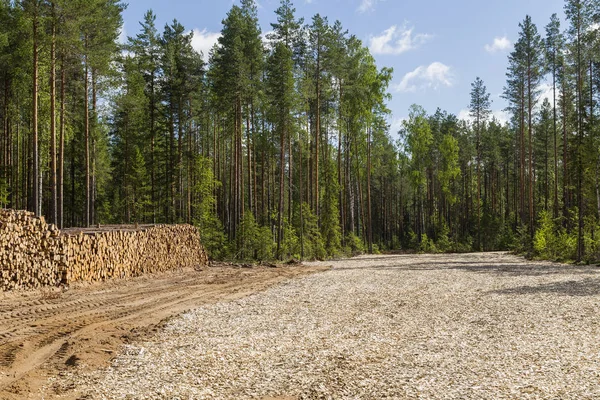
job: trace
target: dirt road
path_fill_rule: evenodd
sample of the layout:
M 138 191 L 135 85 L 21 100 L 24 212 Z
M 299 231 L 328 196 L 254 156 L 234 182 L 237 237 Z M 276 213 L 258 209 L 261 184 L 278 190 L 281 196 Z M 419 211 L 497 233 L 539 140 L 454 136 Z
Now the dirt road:
M 260 291 L 291 278 L 328 269 L 320 266 L 306 267 L 299 266 L 274 268 L 264 267 L 244 268 L 232 266 L 206 267 L 203 271 L 187 270 L 142 277 L 126 281 L 112 281 L 105 284 L 75 287 L 66 291 L 50 290 L 25 293 L 0 293 L 0 399 L 39 398 L 43 386 L 46 399 L 71 390 L 63 386 L 47 387 L 48 380 L 69 369 L 75 369 L 79 372 L 91 371 L 107 366 L 123 344 L 139 341 L 157 332 L 165 321 L 172 317 L 205 304 L 237 299 Z

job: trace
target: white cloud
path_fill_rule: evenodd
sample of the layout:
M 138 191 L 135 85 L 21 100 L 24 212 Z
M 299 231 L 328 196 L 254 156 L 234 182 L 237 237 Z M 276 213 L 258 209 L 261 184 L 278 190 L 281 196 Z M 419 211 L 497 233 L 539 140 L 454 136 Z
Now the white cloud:
M 261 33 L 261 38 L 264 45 L 268 47 L 272 45 L 273 44 L 273 40 L 269 40 L 271 39 L 267 38 L 275 33 L 273 30 L 269 30 L 269 31 Z
M 193 31 L 192 43 L 192 47 L 198 52 L 202 54 L 205 61 L 208 61 L 210 51 L 214 45 L 218 42 L 218 40 L 221 35 L 220 33 L 210 32 L 205 29 L 201 31 L 196 28 Z
M 511 117 L 509 112 L 504 110 L 494 110 L 496 111 L 492 111 L 492 116 L 499 122 L 503 125 L 509 122 Z
M 492 44 L 485 44 L 484 49 L 489 53 L 494 53 L 509 50 L 512 46 L 512 42 L 505 36 L 501 37 L 498 37 L 494 38 L 494 40 Z
M 446 87 L 452 87 L 454 83 L 453 80 L 453 75 L 451 67 L 439 62 L 435 62 L 427 66 L 420 66 L 414 70 L 404 75 L 401 82 L 394 87 L 397 92 L 415 92 L 420 89 L 420 90 L 431 88 L 436 90 L 443 86 Z
M 407 120 L 407 118 L 405 117 L 401 117 L 399 118 L 393 118 L 390 122 L 390 134 L 396 135 L 403 127 L 403 122 Z
M 460 110 L 457 116 L 458 119 L 470 122 L 473 120 L 468 109 L 463 109 L 461 110 Z
M 375 6 L 378 0 L 361 0 L 361 3 L 358 8 L 357 11 L 361 13 L 364 13 L 373 9 L 374 9 Z
M 123 26 L 121 28 L 118 38 L 118 43 L 122 44 L 126 44 L 128 40 L 127 32 L 126 31 L 124 23 Z
M 398 28 L 398 26 L 394 25 L 377 36 L 370 37 L 369 42 L 369 48 L 373 54 L 377 54 L 398 55 L 417 48 L 431 39 L 432 35 L 426 34 L 413 34 L 414 28 L 408 28 L 405 26 Z
M 496 119 L 500 124 L 504 125 L 510 121 L 510 113 L 506 111 L 502 110 L 492 110 L 492 117 Z M 469 109 L 461 109 L 457 116 L 458 120 L 463 120 L 471 123 L 475 120 L 471 117 Z
M 553 86 L 548 83 L 544 83 L 539 86 L 540 95 L 537 106 L 538 105 L 540 108 L 544 101 L 544 99 L 547 99 L 552 106 L 553 102 Z

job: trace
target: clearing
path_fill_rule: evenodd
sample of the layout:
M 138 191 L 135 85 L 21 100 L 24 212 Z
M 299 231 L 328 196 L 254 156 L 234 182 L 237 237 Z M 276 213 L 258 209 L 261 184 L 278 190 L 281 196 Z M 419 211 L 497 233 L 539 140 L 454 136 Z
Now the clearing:
M 68 345 L 58 353 L 74 367 L 65 367 L 39 387 L 39 397 L 106 399 L 289 399 L 591 399 L 600 398 L 600 268 L 564 265 L 545 262 L 531 262 L 503 253 L 480 254 L 366 256 L 350 260 L 308 264 L 317 270 L 333 264 L 333 269 L 291 280 L 278 277 L 281 283 L 259 292 L 239 282 L 239 293 L 221 296 L 222 301 L 207 293 L 208 285 L 192 291 L 195 296 L 211 296 L 214 300 L 170 320 L 148 334 L 133 337 L 114 357 L 109 368 L 97 369 L 70 347 L 72 334 L 62 339 Z M 104 335 L 104 324 L 90 328 L 87 336 Z M 104 319 L 119 336 L 119 319 Z M 161 291 L 156 297 L 179 298 L 172 290 Z M 96 341 L 94 352 L 114 349 Z M 133 296 L 130 302 L 145 301 L 146 296 Z M 70 318 L 87 311 L 80 306 Z M 24 331 L 33 323 L 23 317 Z M 94 306 L 90 306 L 88 318 L 93 318 Z M 127 313 L 121 320 L 133 324 Z M 158 290 L 160 283 L 145 282 Z M 228 280 L 215 273 L 214 279 Z M 116 297 L 114 309 L 121 303 Z

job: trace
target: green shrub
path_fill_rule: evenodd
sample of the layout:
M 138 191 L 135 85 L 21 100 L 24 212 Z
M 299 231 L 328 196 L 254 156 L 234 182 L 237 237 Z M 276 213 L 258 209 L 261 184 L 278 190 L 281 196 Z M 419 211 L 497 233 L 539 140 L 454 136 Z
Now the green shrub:
M 541 211 L 538 223 L 538 228 L 534 234 L 533 245 L 534 254 L 543 258 L 549 258 L 556 240 L 555 227 L 547 211 Z
M 535 233 L 532 245 L 534 256 L 539 258 L 552 260 L 563 261 L 574 260 L 577 256 L 577 232 L 570 233 L 560 225 L 559 221 L 554 221 L 546 211 L 541 211 L 538 223 L 538 228 Z M 593 241 L 590 240 L 585 243 L 591 247 L 594 247 Z
M 449 235 L 450 231 L 448 225 L 444 222 L 441 227 L 435 246 L 439 252 L 449 252 L 452 248 L 452 243 L 450 239 L 449 240 Z
M 515 250 L 516 244 L 516 238 L 515 233 L 511 227 L 509 223 L 504 223 L 500 229 L 500 231 L 498 234 L 498 250 Z
M 237 241 L 237 251 L 236 258 L 247 260 L 253 259 L 256 260 L 268 260 L 274 258 L 274 251 L 275 245 L 271 230 L 267 227 L 260 227 L 255 220 L 253 213 L 247 211 L 242 219 L 240 226 L 238 228 L 236 237 Z
M 273 234 L 268 226 L 263 226 L 258 229 L 258 235 L 254 244 L 255 248 L 255 256 L 254 258 L 260 261 L 263 260 L 270 260 L 274 258 L 274 253 L 276 245 L 273 239 Z
M 529 230 L 527 226 L 523 224 L 518 227 L 516 232 L 514 246 L 512 250 L 520 254 L 524 254 L 529 252 L 532 248 L 532 242 Z
M 424 253 L 438 253 L 437 249 L 433 240 L 428 238 L 427 234 L 423 233 L 425 234 L 422 234 L 421 243 L 419 247 L 419 252 Z
M 379 246 L 380 245 L 378 245 L 374 243 L 373 243 L 372 247 L 373 251 L 373 254 L 381 254 L 381 252 Z
M 347 248 L 346 252 L 348 255 L 355 256 L 365 253 L 366 249 L 363 241 L 355 233 L 351 232 L 346 235 L 345 243 Z
M 471 236 L 467 236 L 462 242 L 454 242 L 453 245 L 452 251 L 456 253 L 468 253 L 473 251 L 473 239 Z
M 301 251 L 300 240 L 294 228 L 286 218 L 284 224 L 284 233 L 282 242 L 281 247 L 281 252 L 282 258 L 293 259 L 299 259 Z
M 302 203 L 303 220 L 302 229 L 300 237 L 301 242 L 300 245 L 303 246 L 304 251 L 303 258 L 311 260 L 318 259 L 325 259 L 327 255 L 316 215 L 312 211 L 310 207 L 307 203 Z M 297 226 L 300 226 L 300 222 L 298 222 Z

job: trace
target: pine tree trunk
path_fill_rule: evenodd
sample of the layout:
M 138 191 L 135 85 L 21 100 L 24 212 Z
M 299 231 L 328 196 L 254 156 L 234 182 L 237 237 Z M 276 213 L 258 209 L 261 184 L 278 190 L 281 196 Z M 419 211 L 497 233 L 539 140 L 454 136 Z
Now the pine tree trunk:
M 64 56 L 61 56 L 61 84 L 60 123 L 59 153 L 58 182 L 58 225 L 60 229 L 64 229 L 64 165 L 65 143 L 65 99 L 65 85 L 66 87 Z
M 553 214 L 555 219 L 558 218 L 559 212 L 558 188 L 559 184 L 558 177 L 559 174 L 558 169 L 558 163 L 557 124 L 556 84 L 556 56 L 554 53 L 553 58 L 553 74 L 552 72 L 553 80 L 553 122 L 554 156 L 554 195 Z
M 187 195 L 186 214 L 186 222 L 191 225 L 192 222 L 192 197 L 194 168 L 193 167 L 194 154 L 196 154 L 194 147 L 194 131 L 192 99 L 190 97 L 188 101 L 189 123 L 187 137 L 187 168 L 187 178 L 186 191 Z
M 568 143 L 567 122 L 568 116 L 567 116 L 566 93 L 566 85 L 563 77 L 562 88 L 562 99 L 563 97 L 562 105 L 562 116 L 563 150 L 563 218 L 565 227 L 568 226 L 569 212 L 569 194 L 568 189 L 569 185 L 568 164 Z M 563 74 L 565 73 L 563 69 Z
M 246 128 L 247 136 L 246 134 L 247 145 L 246 143 L 247 151 L 247 177 L 248 183 L 247 182 L 249 210 L 255 216 L 254 209 L 253 198 L 252 163 L 251 132 L 250 125 L 251 113 L 247 111 L 246 122 Z
M 92 108 L 91 107 L 92 115 L 92 124 L 90 127 L 90 161 L 91 175 L 90 192 L 91 190 L 90 199 L 90 224 L 96 224 L 96 208 L 97 190 L 96 151 L 96 140 L 93 134 L 93 130 L 96 126 L 97 122 L 97 72 L 93 67 L 91 70 Z
M 369 125 L 367 135 L 367 206 L 368 228 L 368 245 L 369 253 L 373 255 L 373 238 L 372 215 L 371 192 L 371 128 Z
M 280 165 L 279 196 L 278 219 L 277 251 L 277 255 L 278 259 L 282 260 L 281 246 L 283 238 L 283 225 L 282 220 L 284 211 L 285 173 L 285 145 L 286 141 L 285 126 L 285 122 L 281 128 L 280 139 Z
M 531 67 L 528 59 L 528 86 L 527 90 L 528 94 L 528 129 L 529 151 L 529 225 L 530 235 L 533 240 L 535 229 L 534 197 L 535 178 L 533 166 L 533 140 L 532 142 L 533 134 L 533 97 L 532 86 Z
M 299 210 L 300 224 L 300 242 L 301 252 L 300 254 L 301 260 L 304 260 L 304 219 L 303 210 L 304 206 L 303 201 L 303 180 L 304 182 L 303 173 L 303 153 L 302 151 L 303 143 L 299 142 L 299 182 L 300 204 Z
M 58 218 L 57 203 L 58 205 L 57 181 L 57 168 L 56 145 L 56 29 L 54 19 L 52 25 L 52 32 L 50 58 L 51 58 L 50 75 L 50 128 L 51 144 L 50 148 L 51 168 L 51 191 L 52 195 L 51 200 L 50 221 L 55 224 L 57 224 Z M 54 12 L 54 3 L 52 6 Z
M 183 99 L 179 96 L 177 106 L 178 122 L 177 147 L 176 170 L 177 175 L 176 176 L 177 181 L 176 186 L 176 194 L 177 198 L 176 221 L 178 222 L 184 219 L 184 208 L 183 203 L 184 199 L 183 182 L 183 146 L 184 124 L 185 123 L 183 107 Z
M 343 93 L 342 80 L 338 79 L 339 89 L 338 122 L 338 138 L 337 161 L 338 189 L 339 193 L 340 219 L 340 223 L 342 239 L 342 244 L 345 244 L 345 236 L 346 238 L 345 203 L 344 188 L 342 172 L 342 126 L 343 122 L 342 115 L 342 103 Z
M 481 223 L 481 125 L 480 117 L 478 114 L 476 123 L 477 125 L 476 142 L 477 172 L 477 216 L 478 224 L 477 243 L 477 247 L 479 251 L 483 250 L 482 244 Z
M 320 211 L 319 204 L 320 200 L 319 191 L 319 159 L 321 128 L 321 92 L 320 59 L 320 42 L 317 46 L 319 50 L 317 53 L 316 78 L 316 105 L 315 138 L 314 161 L 314 198 L 313 196 L 315 214 L 320 224 Z M 319 41 L 320 37 L 316 40 Z
M 293 205 L 293 179 L 294 175 L 293 166 L 293 155 L 292 136 L 290 133 L 288 136 L 288 223 L 291 223 L 292 219 Z
M 583 118 L 584 114 L 583 93 L 582 50 L 581 35 L 581 27 L 578 25 L 577 42 L 577 87 L 578 109 L 578 122 L 577 131 L 578 135 L 577 158 L 577 188 L 578 210 L 578 230 L 577 253 L 577 261 L 580 262 L 583 260 L 585 251 L 584 244 L 584 222 L 583 218 L 584 214 L 583 205 L 583 161 L 582 157 L 583 145 Z M 577 20 L 581 21 L 581 15 L 580 13 Z
M 525 176 L 526 164 L 525 131 L 525 105 L 524 86 L 521 89 L 521 104 L 520 127 L 520 195 L 520 201 L 521 223 L 525 223 L 525 209 L 526 187 L 526 180 Z
M 32 101 L 32 129 L 33 133 L 32 137 L 33 159 L 33 166 L 32 171 L 33 175 L 32 179 L 33 183 L 33 209 L 36 216 L 41 216 L 41 202 L 39 182 L 40 173 L 39 168 L 39 156 L 38 121 L 38 10 L 38 1 L 34 0 L 35 6 L 33 20 L 33 78 Z
M 91 204 L 90 159 L 90 135 L 89 112 L 89 73 L 87 49 L 87 37 L 85 38 L 84 73 L 84 97 L 85 95 L 84 104 L 84 116 L 85 136 L 84 140 L 85 144 L 85 205 L 84 226 L 89 228 L 90 224 Z
M 156 158 L 155 154 L 156 138 L 156 118 L 155 111 L 156 113 L 155 94 L 155 75 L 153 70 L 152 72 L 150 86 L 150 131 L 151 139 L 150 143 L 151 175 L 151 180 L 152 224 L 156 223 L 157 210 L 156 185 Z

